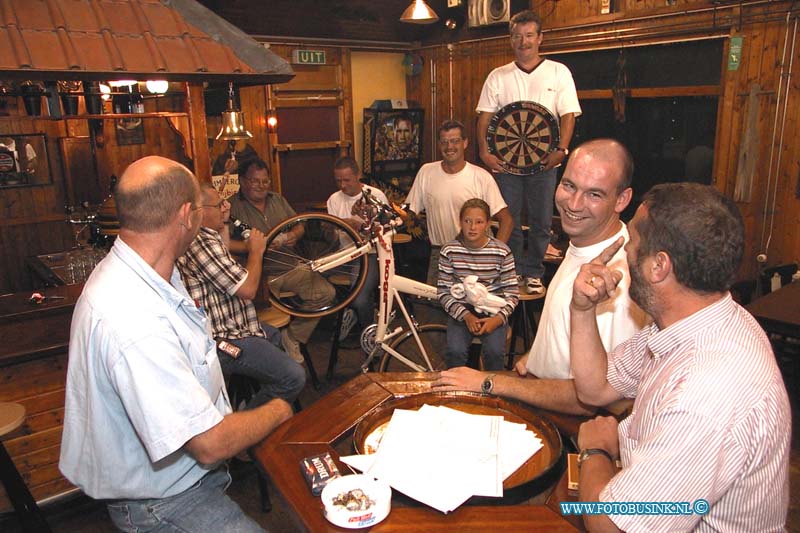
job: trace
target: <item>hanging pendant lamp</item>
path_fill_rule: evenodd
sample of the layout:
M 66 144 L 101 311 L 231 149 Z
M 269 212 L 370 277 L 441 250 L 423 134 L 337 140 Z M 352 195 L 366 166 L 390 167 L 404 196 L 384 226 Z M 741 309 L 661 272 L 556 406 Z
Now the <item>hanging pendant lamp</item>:
M 431 24 L 437 22 L 439 18 L 435 11 L 426 4 L 424 0 L 414 0 L 410 6 L 405 10 L 399 20 L 402 22 L 417 24 Z

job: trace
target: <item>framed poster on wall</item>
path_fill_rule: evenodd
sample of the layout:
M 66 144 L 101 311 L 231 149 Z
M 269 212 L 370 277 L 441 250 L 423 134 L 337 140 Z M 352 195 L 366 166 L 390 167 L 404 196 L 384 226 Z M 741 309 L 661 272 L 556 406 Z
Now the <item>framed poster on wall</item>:
M 364 111 L 364 144 L 362 165 L 364 174 L 373 178 L 392 200 L 402 200 L 408 192 L 421 163 L 424 109 L 403 109 L 381 110 L 367 107 Z

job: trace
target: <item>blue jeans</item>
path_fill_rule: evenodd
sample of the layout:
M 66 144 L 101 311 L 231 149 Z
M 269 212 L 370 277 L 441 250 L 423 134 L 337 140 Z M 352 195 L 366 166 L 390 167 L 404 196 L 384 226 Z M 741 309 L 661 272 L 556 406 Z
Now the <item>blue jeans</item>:
M 447 332 L 447 342 L 445 360 L 447 368 L 451 368 L 466 365 L 468 361 L 469 349 L 474 336 L 467 328 L 465 322 L 448 317 Z M 484 370 L 502 370 L 504 366 L 504 361 L 506 354 L 506 326 L 502 326 L 487 334 L 481 335 L 483 362 Z
M 362 288 L 350 305 L 355 311 L 358 318 L 358 323 L 362 329 L 370 325 L 374 322 L 374 314 L 376 306 L 375 301 L 375 294 L 378 284 L 378 275 L 377 254 L 368 254 L 368 267 L 365 282 Z
M 240 507 L 224 493 L 230 484 L 231 478 L 226 467 L 221 467 L 205 476 L 194 485 L 182 493 L 162 499 L 128 500 L 116 501 L 106 505 L 112 521 L 117 528 L 125 532 L 234 532 L 260 532 L 264 531 L 257 523 L 243 513 Z
M 246 408 L 251 409 L 262 405 L 275 398 L 281 398 L 290 403 L 295 400 L 304 387 L 306 375 L 304 368 L 281 349 L 281 339 L 279 330 L 267 324 L 261 324 L 262 328 L 268 337 L 248 337 L 227 341 L 243 350 L 236 359 L 218 350 L 219 361 L 224 375 L 243 375 L 254 378 L 260 383 L 260 387 L 247 404 Z
M 552 222 L 554 195 L 558 170 L 554 168 L 548 171 L 529 176 L 519 176 L 508 174 L 496 174 L 499 188 L 512 216 L 514 225 L 508 244 L 515 258 L 516 273 L 521 276 L 539 278 L 544 276 L 543 259 L 549 242 Z M 524 200 L 527 213 L 527 221 L 529 226 L 527 255 L 525 252 L 520 218 Z

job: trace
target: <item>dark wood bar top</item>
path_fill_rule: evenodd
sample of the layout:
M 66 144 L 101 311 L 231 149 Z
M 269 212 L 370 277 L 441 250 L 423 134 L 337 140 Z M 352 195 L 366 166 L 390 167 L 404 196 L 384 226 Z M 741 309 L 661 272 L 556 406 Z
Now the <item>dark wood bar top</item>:
M 344 531 L 325 520 L 320 499 L 312 495 L 300 470 L 300 461 L 305 457 L 324 452 L 330 453 L 343 473 L 351 473 L 350 468 L 339 461 L 339 449 L 346 449 L 355 426 L 375 408 L 390 400 L 430 392 L 431 373 L 369 373 L 360 375 L 344 384 L 298 414 L 281 426 L 255 449 L 256 460 L 266 471 L 286 502 L 288 508 L 303 529 L 311 531 Z M 566 492 L 566 471 L 554 485 L 545 505 L 536 505 L 528 502 L 517 505 L 464 505 L 450 513 L 444 514 L 424 506 L 394 506 L 386 519 L 369 530 L 374 531 L 440 531 L 452 529 L 459 531 L 487 531 L 499 528 L 513 530 L 572 531 L 583 527 L 579 517 L 565 517 L 560 514 L 558 501 L 576 500 Z M 541 411 L 542 416 L 551 420 L 563 431 L 576 431 L 581 419 Z
M 0 345 L 0 367 L 39 357 L 67 351 L 71 318 L 74 306 L 83 288 L 82 284 L 46 288 L 35 291 L 8 294 L 0 296 L 0 337 L 4 340 Z M 46 297 L 40 305 L 29 301 L 33 292 L 38 292 Z

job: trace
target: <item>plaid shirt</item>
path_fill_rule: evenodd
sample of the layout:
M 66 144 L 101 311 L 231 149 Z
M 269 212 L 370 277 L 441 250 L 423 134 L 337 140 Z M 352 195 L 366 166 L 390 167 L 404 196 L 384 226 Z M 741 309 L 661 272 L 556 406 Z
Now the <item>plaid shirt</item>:
M 213 338 L 238 339 L 255 336 L 265 337 L 258 320 L 255 308 L 252 301 L 240 298 L 234 294 L 245 280 L 248 274 L 247 270 L 235 261 L 224 244 L 218 232 L 208 228 L 202 228 L 184 255 L 177 260 L 177 265 L 184 283 L 190 295 L 205 311 L 210 320 Z

